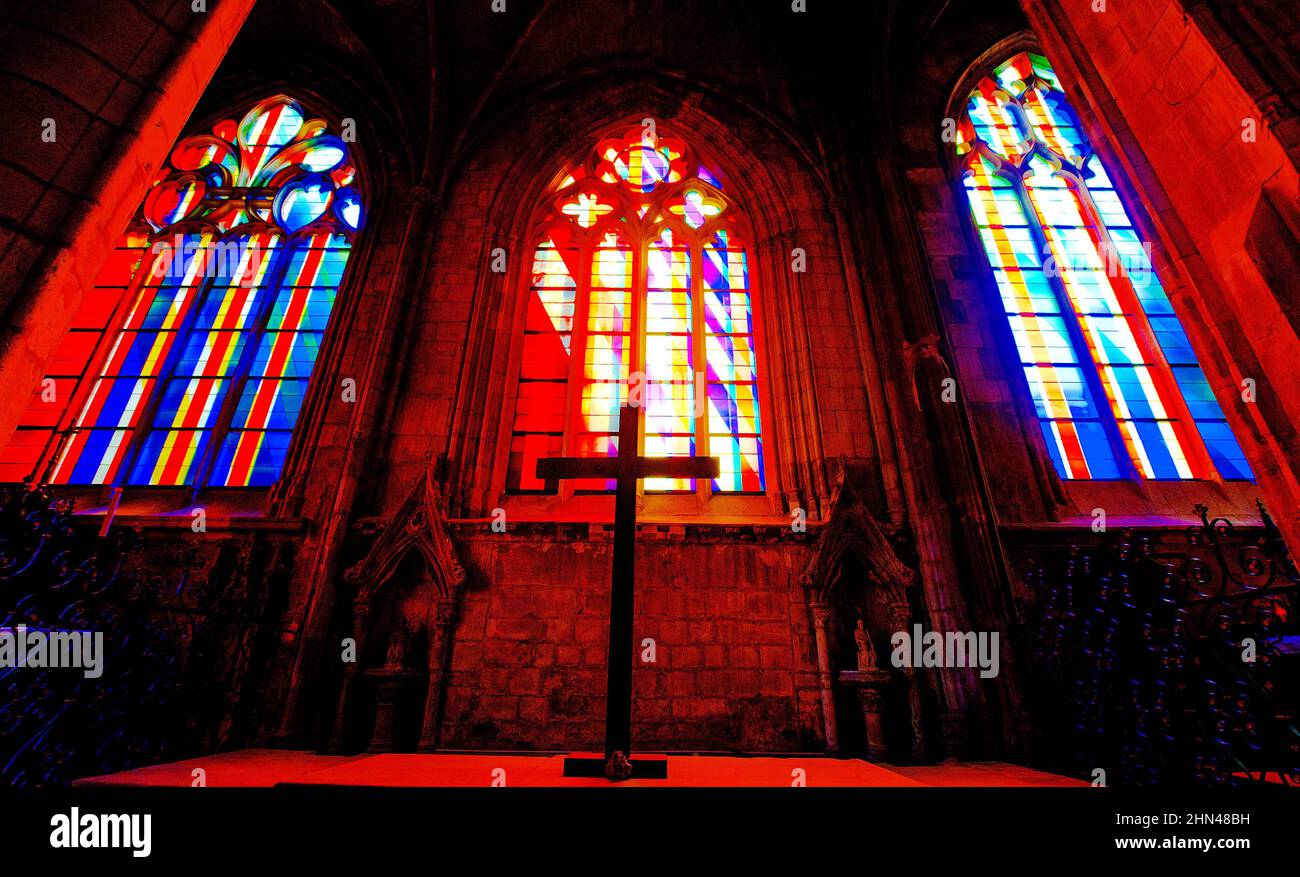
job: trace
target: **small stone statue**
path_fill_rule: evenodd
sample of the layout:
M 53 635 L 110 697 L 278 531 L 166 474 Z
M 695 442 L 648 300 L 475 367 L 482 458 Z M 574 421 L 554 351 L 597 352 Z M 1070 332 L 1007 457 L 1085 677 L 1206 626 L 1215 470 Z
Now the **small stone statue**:
M 394 626 L 386 654 L 385 669 L 396 670 L 404 668 L 404 663 L 407 633 L 405 623 L 399 620 Z
M 875 671 L 877 667 L 876 656 L 869 632 L 865 629 L 864 620 L 858 619 L 854 635 L 857 646 L 857 663 L 859 671 Z

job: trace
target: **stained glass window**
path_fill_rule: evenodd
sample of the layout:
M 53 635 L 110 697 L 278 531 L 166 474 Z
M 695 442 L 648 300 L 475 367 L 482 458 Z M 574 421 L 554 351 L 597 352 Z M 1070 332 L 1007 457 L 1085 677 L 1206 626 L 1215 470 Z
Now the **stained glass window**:
M 644 415 L 639 452 L 652 457 L 712 455 L 720 458 L 720 476 L 704 486 L 691 479 L 647 479 L 645 489 L 651 492 L 761 493 L 764 489 L 763 453 L 745 230 L 717 175 L 698 163 L 691 148 L 646 126 L 602 141 L 588 159 L 565 175 L 544 209 L 532 259 L 522 358 L 506 485 L 512 493 L 555 493 L 558 485 L 535 478 L 537 459 L 557 455 L 607 456 L 617 454 L 619 411 L 629 393 L 639 393 Z M 612 489 L 612 483 L 577 481 L 574 489 L 591 493 Z
M 31 474 L 63 485 L 266 486 L 277 481 L 363 210 L 347 144 L 290 98 L 279 95 L 253 106 L 240 120 L 228 119 L 179 143 L 143 203 L 137 220 L 111 254 L 53 359 L 50 374 L 0 460 L 0 477 L 14 481 Z
M 1215 477 L 1249 480 L 1253 477 L 1153 267 L 1150 256 L 1099 155 L 1092 150 L 1051 66 L 1041 54 L 1018 53 L 977 85 L 958 128 L 957 148 L 972 216 L 990 264 L 1049 453 L 1060 476 L 1067 479 L 1201 479 Z

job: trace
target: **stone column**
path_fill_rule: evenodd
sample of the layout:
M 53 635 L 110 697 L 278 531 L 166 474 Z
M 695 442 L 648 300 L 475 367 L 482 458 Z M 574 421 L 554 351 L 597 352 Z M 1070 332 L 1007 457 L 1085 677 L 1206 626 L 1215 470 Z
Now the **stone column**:
M 883 705 L 883 697 L 880 689 L 872 686 L 863 686 L 857 691 L 864 718 L 867 742 L 867 756 L 869 761 L 876 762 L 886 760 L 887 750 L 884 740 Z
M 441 712 L 442 685 L 452 646 L 453 624 L 455 616 L 455 602 L 453 598 L 444 598 L 437 602 L 433 630 L 429 645 L 428 683 L 424 707 L 424 715 L 418 750 L 422 752 L 432 752 L 438 748 Z
M 827 752 L 831 754 L 839 754 L 839 745 L 833 693 L 833 680 L 827 631 L 827 624 L 832 616 L 832 609 L 827 603 L 814 602 L 810 604 L 813 615 L 819 675 L 819 681 Z
M 921 760 L 925 759 L 928 753 L 928 749 L 923 718 L 921 696 L 919 685 L 920 679 L 914 667 L 907 665 L 902 668 L 908 688 L 908 697 L 912 735 L 911 755 L 914 759 Z M 911 623 L 911 608 L 905 601 L 889 605 L 889 617 L 894 631 L 909 631 Z
M 353 638 L 355 645 L 355 661 L 346 664 L 328 748 L 328 752 L 335 753 L 342 749 L 346 712 L 351 691 L 355 684 L 359 662 L 362 656 L 366 636 L 369 626 L 371 607 L 367 601 L 356 601 L 353 608 L 354 621 L 353 628 Z

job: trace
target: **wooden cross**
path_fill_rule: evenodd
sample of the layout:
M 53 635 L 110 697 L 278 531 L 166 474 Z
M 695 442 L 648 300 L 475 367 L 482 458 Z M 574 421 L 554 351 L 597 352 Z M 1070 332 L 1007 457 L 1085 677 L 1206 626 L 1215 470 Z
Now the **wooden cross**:
M 648 458 L 637 454 L 641 416 L 639 405 L 626 404 L 620 409 L 618 455 L 613 457 L 562 457 L 538 459 L 536 473 L 539 479 L 611 479 L 616 480 L 613 561 L 611 588 L 604 760 L 571 758 L 565 760 L 565 776 L 605 776 L 613 778 L 666 776 L 666 762 L 630 762 L 632 693 L 633 619 L 635 582 L 636 501 L 638 480 L 651 477 L 682 478 L 716 478 L 720 471 L 717 457 Z

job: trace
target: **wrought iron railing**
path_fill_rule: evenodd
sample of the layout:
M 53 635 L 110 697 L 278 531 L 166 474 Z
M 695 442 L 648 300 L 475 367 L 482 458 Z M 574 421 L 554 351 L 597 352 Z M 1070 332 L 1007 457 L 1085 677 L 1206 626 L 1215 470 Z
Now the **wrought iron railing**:
M 62 785 L 79 778 L 210 752 L 239 731 L 240 716 L 230 705 L 238 699 L 247 669 L 265 656 L 264 614 L 267 608 L 267 577 L 257 571 L 273 565 L 254 541 L 200 544 L 195 540 L 163 540 L 148 546 L 138 530 L 114 527 L 106 537 L 74 519 L 72 503 L 56 499 L 44 488 L 0 487 L 0 634 L 14 636 L 19 629 L 103 633 L 103 674 L 93 679 L 77 668 L 0 666 L 0 784 L 23 786 Z
M 1296 722 L 1300 691 L 1300 627 L 1294 614 L 1300 595 L 1300 578 L 1273 522 L 1261 506 L 1264 527 L 1245 531 L 1197 506 L 1200 524 L 1186 530 L 1182 545 L 1167 539 L 1170 533 L 1123 531 L 1094 542 L 1038 552 L 1028 566 L 1026 580 L 1036 607 L 1030 612 L 1036 671 L 1033 675 L 1037 753 L 1043 765 L 1108 784 L 1185 786 L 1272 783 L 1300 786 L 1300 722 Z

